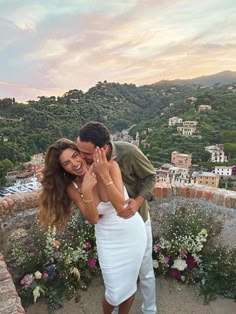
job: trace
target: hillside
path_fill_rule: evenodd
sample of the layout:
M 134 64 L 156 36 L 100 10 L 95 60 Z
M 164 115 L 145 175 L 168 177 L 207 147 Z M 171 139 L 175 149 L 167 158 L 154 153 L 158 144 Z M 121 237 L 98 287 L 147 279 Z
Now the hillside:
M 28 160 L 32 154 L 45 151 L 52 142 L 61 137 L 67 137 L 73 140 L 77 137 L 79 128 L 87 121 L 96 120 L 105 123 L 112 132 L 119 131 L 136 123 L 136 127 L 132 129 L 132 136 L 138 131 L 143 142 L 148 144 L 141 147 L 155 165 L 170 159 L 171 151 L 176 150 L 183 153 L 193 153 L 193 161 L 197 163 L 208 160 L 209 156 L 204 150 L 205 146 L 218 143 L 225 143 L 226 152 L 232 159 L 236 157 L 236 85 L 228 90 L 228 85 L 222 85 L 216 84 L 212 87 L 207 87 L 195 84 L 179 85 L 171 83 L 148 85 L 138 87 L 133 84 L 108 83 L 104 81 L 97 84 L 85 93 L 76 89 L 66 92 L 62 97 L 40 97 L 38 101 L 29 101 L 29 105 L 17 103 L 12 99 L 0 99 L 0 161 L 7 159 L 15 163 Z M 198 121 L 196 137 L 184 137 L 176 134 L 176 127 L 168 127 L 168 119 L 176 115 L 184 120 L 194 120 Z M 211 111 L 198 112 L 198 106 L 203 104 L 213 106 Z M 196 102 L 191 101 L 191 97 L 196 97 Z

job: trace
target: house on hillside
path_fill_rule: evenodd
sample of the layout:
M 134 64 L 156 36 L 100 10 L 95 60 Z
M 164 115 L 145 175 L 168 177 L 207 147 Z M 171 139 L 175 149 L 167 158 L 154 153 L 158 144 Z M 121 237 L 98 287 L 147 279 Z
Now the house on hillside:
M 214 145 L 205 147 L 205 150 L 209 152 L 211 154 L 210 161 L 213 162 L 227 162 L 227 156 L 225 156 L 224 149 L 224 144 L 218 144 Z
M 218 187 L 219 185 L 219 176 L 211 172 L 205 172 L 202 171 L 198 172 L 193 172 L 192 177 L 194 179 L 197 184 L 205 185 L 213 187 Z
M 232 176 L 233 174 L 233 172 L 234 166 L 215 166 L 215 168 L 213 172 L 218 175 L 221 176 Z
M 188 168 L 187 169 L 191 167 L 192 157 L 192 155 L 190 154 L 181 154 L 176 151 L 173 151 L 171 155 L 171 162 L 175 167 L 186 168 Z
M 174 126 L 176 124 L 182 123 L 183 122 L 181 118 L 175 117 L 171 117 L 173 118 L 169 118 L 168 126 L 169 125 L 170 126 Z
M 185 136 L 192 136 L 196 131 L 197 127 L 196 127 L 198 123 L 197 121 L 184 121 L 182 126 L 178 126 L 177 129 L 177 133 L 182 135 Z
M 191 104 L 195 103 L 197 100 L 197 98 L 195 97 L 190 97 L 186 99 L 188 100 L 186 101 L 190 101 Z
M 198 112 L 209 110 L 213 109 L 212 108 L 210 105 L 201 105 L 199 106 L 198 107 Z

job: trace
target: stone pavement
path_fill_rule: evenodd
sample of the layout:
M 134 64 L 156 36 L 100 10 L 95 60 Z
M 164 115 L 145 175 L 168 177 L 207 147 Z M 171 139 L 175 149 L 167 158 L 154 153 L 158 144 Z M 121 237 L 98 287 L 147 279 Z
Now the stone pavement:
M 233 300 L 220 297 L 206 305 L 203 304 L 203 300 L 198 295 L 197 288 L 187 286 L 170 279 L 160 278 L 157 279 L 157 300 L 159 309 L 158 314 L 232 314 L 236 313 L 236 304 Z M 98 278 L 94 279 L 92 284 L 87 291 L 81 291 L 81 298 L 79 303 L 75 303 L 74 301 L 70 301 L 66 302 L 63 308 L 53 313 L 56 314 L 102 314 L 102 309 L 101 304 L 103 297 L 104 289 L 102 279 L 100 276 Z M 40 302 L 27 309 L 26 314 L 47 314 L 47 307 L 44 303 Z M 141 295 L 139 287 L 130 314 L 142 314 L 140 307 L 141 307 Z

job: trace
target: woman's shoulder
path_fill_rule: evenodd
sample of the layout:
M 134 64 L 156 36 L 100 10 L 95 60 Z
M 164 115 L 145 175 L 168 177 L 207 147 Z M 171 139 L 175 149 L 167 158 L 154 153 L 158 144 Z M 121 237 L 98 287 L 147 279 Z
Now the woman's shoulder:
M 119 165 L 116 160 L 112 160 L 111 164 L 110 165 L 111 170 L 120 169 Z

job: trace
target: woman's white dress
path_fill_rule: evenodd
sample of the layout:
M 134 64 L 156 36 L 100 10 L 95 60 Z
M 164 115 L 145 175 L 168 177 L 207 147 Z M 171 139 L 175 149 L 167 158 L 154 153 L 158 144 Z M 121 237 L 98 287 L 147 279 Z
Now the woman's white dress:
M 118 305 L 130 297 L 136 292 L 138 275 L 141 264 L 144 254 L 147 240 L 145 226 L 143 220 L 138 212 L 129 219 L 125 219 L 118 216 L 116 211 L 111 202 L 100 202 L 97 207 L 99 214 L 104 215 L 95 226 L 97 248 L 99 263 L 101 268 L 105 286 L 105 297 L 108 303 L 114 306 Z M 129 198 L 125 190 L 125 199 Z

